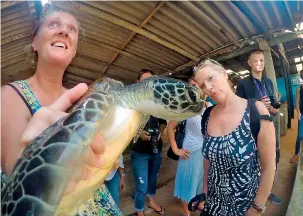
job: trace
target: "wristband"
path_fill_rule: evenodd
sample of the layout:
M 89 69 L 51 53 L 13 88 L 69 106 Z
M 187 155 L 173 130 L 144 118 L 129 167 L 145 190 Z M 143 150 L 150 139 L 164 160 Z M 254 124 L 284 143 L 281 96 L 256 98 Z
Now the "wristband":
M 257 211 L 262 214 L 263 213 L 265 212 L 266 208 L 266 206 L 261 204 L 259 204 L 253 201 L 252 203 L 252 207 Z

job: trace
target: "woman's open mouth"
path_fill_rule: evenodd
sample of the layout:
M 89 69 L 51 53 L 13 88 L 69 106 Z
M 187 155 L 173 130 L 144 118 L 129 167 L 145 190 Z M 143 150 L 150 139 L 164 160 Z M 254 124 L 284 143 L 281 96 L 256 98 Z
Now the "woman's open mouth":
M 69 49 L 68 48 L 65 43 L 61 42 L 55 42 L 51 44 L 51 46 L 65 49 Z

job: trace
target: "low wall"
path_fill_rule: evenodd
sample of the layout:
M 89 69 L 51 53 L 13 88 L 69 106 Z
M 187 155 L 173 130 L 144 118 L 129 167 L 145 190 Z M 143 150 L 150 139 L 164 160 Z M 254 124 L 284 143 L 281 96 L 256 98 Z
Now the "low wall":
M 285 136 L 287 132 L 288 116 L 288 108 L 287 103 L 282 103 L 279 111 L 280 115 L 280 136 Z
M 303 153 L 302 149 L 300 154 L 299 161 L 299 162 L 297 166 L 297 169 L 295 181 L 293 188 L 291 199 L 289 203 L 288 208 L 286 215 L 287 216 L 296 216 L 303 215 Z M 301 144 L 301 150 L 303 147 L 301 142 Z

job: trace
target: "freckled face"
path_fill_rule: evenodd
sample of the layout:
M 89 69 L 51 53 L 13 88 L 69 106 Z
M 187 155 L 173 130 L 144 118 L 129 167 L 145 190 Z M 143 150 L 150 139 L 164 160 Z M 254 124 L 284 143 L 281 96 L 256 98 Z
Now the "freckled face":
M 228 78 L 227 74 L 225 70 L 219 71 L 210 66 L 206 66 L 196 71 L 196 73 L 194 79 L 197 84 L 198 84 L 202 91 L 204 93 L 211 97 L 212 99 L 218 103 L 219 103 L 224 100 L 227 94 L 227 91 L 231 91 L 228 82 Z
M 39 29 L 37 34 L 33 40 L 32 44 L 33 50 L 38 52 L 38 61 L 43 60 L 49 62 L 53 62 L 66 66 L 71 62 L 76 53 L 77 46 L 78 42 L 78 24 L 76 20 L 72 15 L 62 12 L 55 12 L 45 18 Z

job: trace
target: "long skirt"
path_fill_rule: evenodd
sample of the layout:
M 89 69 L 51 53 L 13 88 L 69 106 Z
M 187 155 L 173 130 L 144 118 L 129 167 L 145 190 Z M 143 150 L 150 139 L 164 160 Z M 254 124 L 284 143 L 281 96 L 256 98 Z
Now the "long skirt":
M 176 176 L 175 181 L 174 196 L 188 203 L 191 199 L 197 195 L 202 193 L 203 177 L 203 161 L 202 150 L 201 148 L 191 153 L 189 159 L 179 159 L 178 163 Z

